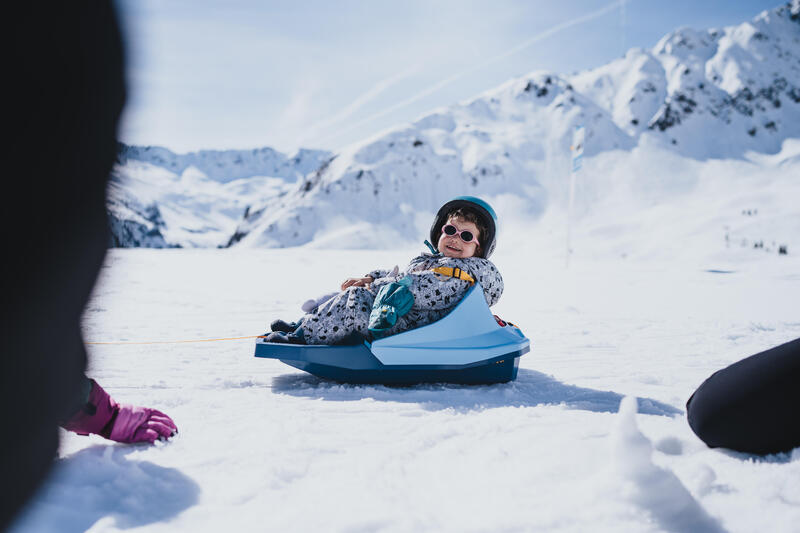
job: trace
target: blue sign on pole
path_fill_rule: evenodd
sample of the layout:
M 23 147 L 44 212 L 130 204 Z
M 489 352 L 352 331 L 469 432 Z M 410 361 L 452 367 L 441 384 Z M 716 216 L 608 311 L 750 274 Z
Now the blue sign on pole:
M 575 172 L 582 167 L 582 162 L 584 147 L 585 133 L 585 129 L 581 124 L 575 127 L 573 134 L 573 139 L 571 148 L 572 154 L 572 171 Z
M 577 125 L 573 132 L 573 138 L 571 147 L 572 159 L 572 170 L 570 174 L 569 195 L 569 201 L 567 219 L 567 242 L 566 267 L 569 267 L 569 260 L 572 253 L 571 238 L 571 222 L 575 191 L 575 177 L 577 172 L 582 166 L 582 161 L 584 149 L 585 129 L 582 125 Z

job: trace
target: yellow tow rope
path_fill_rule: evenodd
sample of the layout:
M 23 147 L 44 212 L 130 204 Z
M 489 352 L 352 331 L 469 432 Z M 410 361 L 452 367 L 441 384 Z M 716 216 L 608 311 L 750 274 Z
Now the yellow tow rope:
M 166 341 L 155 341 L 133 342 L 126 341 L 108 342 L 86 342 L 87 345 L 141 345 L 164 344 L 194 343 L 249 339 L 258 338 L 265 338 L 265 335 L 258 335 L 254 336 L 246 336 L 221 338 L 201 339 Z M 470 274 L 457 267 L 445 267 L 441 266 L 430 269 L 435 273 L 459 279 L 474 284 L 475 280 Z
M 110 342 L 86 342 L 87 345 L 137 345 L 160 344 L 168 344 L 189 343 L 223 341 L 259 338 L 264 338 L 266 335 L 258 335 L 254 336 L 231 337 L 223 338 L 201 339 L 167 341 L 155 341 L 133 342 L 124 341 Z

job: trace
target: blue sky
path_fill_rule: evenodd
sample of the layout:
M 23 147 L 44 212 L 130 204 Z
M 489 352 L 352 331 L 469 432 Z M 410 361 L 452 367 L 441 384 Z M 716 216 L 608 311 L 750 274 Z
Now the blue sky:
M 652 47 L 663 35 L 682 25 L 701 29 L 741 23 L 765 9 L 777 7 L 780 1 L 664 0 L 591 1 L 585 0 L 540 1 L 414 0 L 261 1 L 249 0 L 118 0 L 127 49 L 129 97 L 119 137 L 128 144 L 162 145 L 180 153 L 205 148 L 220 149 L 270 146 L 287 153 L 303 147 L 335 150 L 392 126 L 413 120 L 432 109 L 466 99 L 512 78 L 537 70 L 566 74 L 598 66 L 620 56 L 630 47 Z

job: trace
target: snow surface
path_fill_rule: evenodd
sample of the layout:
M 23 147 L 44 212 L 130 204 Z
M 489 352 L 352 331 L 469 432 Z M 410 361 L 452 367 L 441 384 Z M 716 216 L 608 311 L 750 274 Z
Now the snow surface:
M 411 387 L 351 386 L 323 381 L 276 361 L 253 358 L 253 340 L 141 345 L 90 345 L 90 372 L 117 400 L 161 408 L 176 420 L 181 432 L 173 442 L 152 446 L 126 446 L 64 432 L 56 471 L 13 531 L 421 531 L 795 531 L 800 519 L 800 450 L 764 458 L 708 448 L 689 430 L 683 407 L 692 391 L 712 372 L 743 357 L 800 336 L 800 257 L 797 253 L 800 141 L 791 141 L 777 155 L 749 154 L 747 160 L 702 162 L 653 148 L 587 157 L 579 182 L 571 262 L 565 269 L 565 210 L 552 206 L 531 222 L 520 200 L 503 194 L 492 198 L 502 221 L 495 261 L 505 278 L 506 290 L 494 312 L 519 325 L 532 340 L 532 351 L 521 358 L 518 380 L 495 386 L 428 385 Z M 421 246 L 373 250 L 337 250 L 312 246 L 284 249 L 111 249 L 83 321 L 86 341 L 164 341 L 259 335 L 275 317 L 296 318 L 305 299 L 331 291 L 346 277 L 406 262 Z M 664 165 L 676 170 L 672 181 L 647 171 Z M 771 241 L 788 242 L 788 255 L 779 255 Z M 375 240 L 395 236 L 375 231 Z

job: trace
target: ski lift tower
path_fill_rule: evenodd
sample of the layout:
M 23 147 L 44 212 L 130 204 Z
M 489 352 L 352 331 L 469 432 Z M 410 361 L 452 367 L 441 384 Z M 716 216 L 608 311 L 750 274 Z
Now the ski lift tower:
M 573 210 L 576 174 L 582 167 L 582 161 L 584 149 L 585 133 L 585 129 L 583 125 L 576 125 L 573 131 L 573 136 L 571 148 L 571 166 L 569 192 L 569 199 L 567 221 L 566 267 L 568 267 L 571 254 L 572 254 L 571 239 L 572 214 Z

